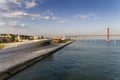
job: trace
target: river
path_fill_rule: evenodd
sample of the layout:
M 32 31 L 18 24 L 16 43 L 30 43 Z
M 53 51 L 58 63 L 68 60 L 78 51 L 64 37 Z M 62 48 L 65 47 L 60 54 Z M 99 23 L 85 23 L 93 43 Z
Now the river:
M 33 65 L 28 68 L 27 68 L 13 76 L 8 79 L 9 80 L 120 80 L 120 41 L 110 41 L 109 43 L 103 40 L 90 40 L 86 41 L 77 41 L 73 43 L 58 51 L 57 52 L 41 61 L 40 61 Z

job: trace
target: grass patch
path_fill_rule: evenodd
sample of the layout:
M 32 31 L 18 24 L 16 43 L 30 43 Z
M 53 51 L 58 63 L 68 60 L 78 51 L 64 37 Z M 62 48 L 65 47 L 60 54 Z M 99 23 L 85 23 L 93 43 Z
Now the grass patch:
M 4 48 L 5 46 L 4 45 L 0 45 L 0 49 Z
M 64 39 L 66 40 L 58 39 L 53 39 L 53 42 L 58 43 L 65 43 L 69 41 L 71 41 L 71 39 Z

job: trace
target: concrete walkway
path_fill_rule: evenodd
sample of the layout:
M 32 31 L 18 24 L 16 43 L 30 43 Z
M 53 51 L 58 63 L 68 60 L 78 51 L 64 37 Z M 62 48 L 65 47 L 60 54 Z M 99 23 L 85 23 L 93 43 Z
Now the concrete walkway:
M 23 69 L 32 64 L 41 59 L 44 58 L 44 54 L 45 56 L 47 55 L 51 55 L 48 53 L 52 53 L 52 52 L 57 50 L 65 46 L 66 45 L 72 43 L 70 42 L 66 43 L 56 44 L 51 44 L 47 46 L 38 46 L 30 47 L 23 49 L 12 51 L 0 53 L 0 80 L 4 80 L 5 79 L 13 74 L 14 74 L 19 71 Z M 18 67 L 15 66 L 20 66 Z M 41 56 L 42 58 L 40 58 Z
M 30 59 L 38 56 L 38 54 L 41 55 L 50 49 L 51 49 L 56 46 L 58 45 L 53 44 L 48 46 L 43 46 L 39 47 L 37 46 L 32 48 L 28 48 L 20 50 L 12 51 L 8 52 L 0 53 L 0 72 L 1 72 L 5 71 L 11 67 L 16 66 L 14 65 L 20 64 L 28 60 L 30 60 Z M 36 51 L 41 51 L 38 53 L 36 53 Z
M 5 48 L 9 48 L 18 46 L 31 43 L 39 41 L 43 41 L 48 39 L 41 39 L 39 40 L 31 40 L 20 42 L 18 42 L 6 43 L 0 45 L 5 45 L 4 49 Z

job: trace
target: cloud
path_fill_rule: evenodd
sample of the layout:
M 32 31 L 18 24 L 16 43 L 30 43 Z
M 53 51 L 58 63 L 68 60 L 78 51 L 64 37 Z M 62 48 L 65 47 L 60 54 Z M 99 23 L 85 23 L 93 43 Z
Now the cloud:
M 48 16 L 41 16 L 40 18 L 47 20 L 51 18 Z
M 85 21 L 89 19 L 89 16 L 87 15 L 76 15 L 73 17 L 78 18 Z
M 0 0 L 0 10 L 4 10 L 9 11 L 20 9 L 29 9 L 37 6 L 37 2 L 34 0 Z
M 22 4 L 23 3 L 19 0 L 8 0 L 11 2 L 7 4 L 13 3 L 19 6 L 19 8 Z
M 39 0 L 41 1 L 33 0 L 0 0 L 0 9 L 1 13 L 0 14 L 0 18 L 5 19 L 10 19 L 8 18 L 13 19 L 11 18 L 16 19 L 14 18 L 18 19 L 22 19 L 29 18 L 27 19 L 37 20 L 41 19 L 46 20 L 57 20 L 57 16 L 56 18 L 51 10 L 46 10 L 43 15 L 39 13 L 39 14 L 25 12 L 28 11 L 25 9 L 29 9 L 35 7 L 40 4 L 44 3 L 44 2 L 48 0 Z
M 8 26 L 16 28 L 25 28 L 27 26 L 25 24 L 16 22 L 17 21 L 4 21 L 0 20 L 0 25 L 1 27 L 6 26 Z
M 11 22 L 7 24 L 10 26 L 16 28 L 26 28 L 27 26 L 26 25 L 22 23 L 19 23 L 15 22 L 17 23 Z
M 96 16 L 94 17 L 92 18 L 94 19 L 99 19 L 101 18 Z
M 54 16 L 53 12 L 51 10 L 47 10 L 42 14 L 45 15 Z
M 19 18 L 17 19 L 22 18 L 31 18 L 32 20 L 39 19 L 43 19 L 47 20 L 50 19 L 50 16 L 45 16 L 38 14 L 32 14 L 22 11 L 16 11 L 18 12 L 14 12 L 1 14 L 1 17 L 6 18 Z
M 58 20 L 59 18 L 54 16 L 50 19 L 54 20 Z
M 37 14 L 30 14 L 24 11 L 28 11 L 25 9 L 29 9 L 34 7 L 38 5 L 37 4 L 36 0 L 0 0 L 0 18 L 4 20 L 7 19 L 11 18 L 10 19 L 14 18 L 12 19 L 17 18 L 27 18 L 36 19 L 37 17 L 41 18 L 40 17 L 42 18 L 43 17 Z
M 21 24 L 21 27 L 25 27 L 25 24 Z
M 0 22 L 0 26 L 1 26 L 5 25 L 5 22 Z
M 86 21 L 90 19 L 99 19 L 101 18 L 95 15 L 97 14 L 89 14 L 85 15 L 76 15 L 72 17 L 76 18 L 81 19 L 81 20 Z
M 28 2 L 26 3 L 26 7 L 27 9 L 32 8 L 38 5 L 37 4 L 34 0 L 32 2 Z
M 21 11 L 18 11 L 16 12 L 3 14 L 3 17 L 12 18 L 19 18 L 32 17 L 39 17 L 39 15 L 31 14 Z
M 22 7 L 22 3 L 21 0 L 0 0 L 0 10 L 4 10 L 8 11 L 17 9 L 18 8 Z
M 32 13 L 27 11 L 30 10 L 30 9 L 35 7 L 45 2 L 46 1 L 48 0 L 0 0 L 0 19 L 2 19 L 1 23 L 0 21 L 0 26 L 9 26 L 17 28 L 19 27 L 22 28 L 26 27 L 26 25 L 22 23 L 18 22 L 24 19 L 25 21 L 25 19 L 28 20 L 28 19 L 33 20 L 48 20 L 55 21 L 61 23 L 67 23 L 70 21 L 66 19 L 62 19 L 54 15 L 54 13 L 50 10 L 46 10 L 40 13 Z
M 62 20 L 62 19 L 57 22 L 62 23 L 68 23 L 70 21 L 66 19 L 67 20 Z

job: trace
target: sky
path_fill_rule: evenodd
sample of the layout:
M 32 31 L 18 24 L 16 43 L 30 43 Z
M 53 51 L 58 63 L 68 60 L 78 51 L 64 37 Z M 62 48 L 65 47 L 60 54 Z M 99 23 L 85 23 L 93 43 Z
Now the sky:
M 8 33 L 19 34 L 38 35 L 63 35 L 80 34 L 89 33 L 104 29 L 105 29 L 108 27 L 120 30 L 120 0 L 0 0 L 0 33 Z

